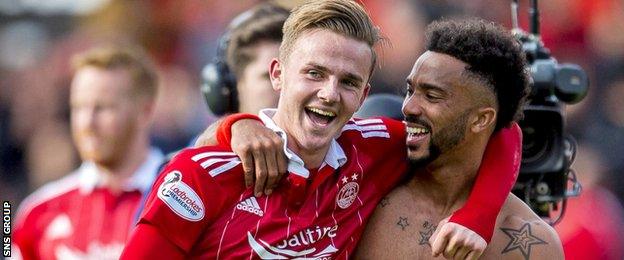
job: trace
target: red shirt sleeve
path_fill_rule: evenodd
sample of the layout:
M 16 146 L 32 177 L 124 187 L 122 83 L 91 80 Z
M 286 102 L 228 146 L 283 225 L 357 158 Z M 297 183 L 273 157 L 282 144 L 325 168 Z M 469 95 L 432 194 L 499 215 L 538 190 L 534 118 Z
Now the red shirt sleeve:
M 122 253 L 120 259 L 185 259 L 185 255 L 183 251 L 170 242 L 156 227 L 149 224 L 139 224 L 133 232 Z
M 515 122 L 511 128 L 503 128 L 491 137 L 484 154 L 477 178 L 474 186 L 465 205 L 454 213 L 451 217 L 449 221 L 462 225 L 476 232 L 489 243 L 492 237 L 494 228 L 498 214 L 510 192 L 517 178 L 521 162 L 522 140 L 522 133 L 520 128 Z
M 160 234 L 166 234 L 164 237 L 187 254 L 204 231 L 219 214 L 226 200 L 226 194 L 209 173 L 208 169 L 204 169 L 196 160 L 198 154 L 197 150 L 201 150 L 206 153 L 213 151 L 210 146 L 201 148 L 186 150 L 177 155 L 163 170 L 152 188 L 139 221 L 139 225 L 149 225 Z M 133 236 L 150 240 L 149 236 L 140 233 L 146 229 L 135 229 Z M 128 256 L 134 253 L 132 248 L 127 248 Z M 141 243 L 141 245 L 158 245 L 155 243 Z M 144 247 L 136 250 L 150 250 Z M 158 247 L 152 249 L 158 251 Z
M 375 159 L 383 161 L 384 169 L 375 169 L 376 171 L 380 171 L 380 173 L 376 174 L 379 178 L 376 184 L 380 192 L 384 194 L 388 193 L 400 183 L 406 177 L 408 162 L 407 158 L 406 135 L 405 126 L 402 121 L 400 121 L 388 118 L 381 118 L 387 129 L 390 140 L 388 141 L 379 140 L 375 143 L 373 140 L 365 142 L 365 144 L 373 147 L 369 148 L 377 152 Z
M 12 234 L 12 243 L 18 248 L 14 248 L 14 250 L 18 250 L 20 255 L 21 255 L 22 259 L 35 259 L 39 258 L 35 250 L 38 239 L 41 235 L 37 229 L 40 225 L 37 219 L 37 214 L 31 210 L 25 211 L 23 206 L 18 213 L 16 220 L 15 227 Z M 26 223 L 30 223 L 29 225 Z

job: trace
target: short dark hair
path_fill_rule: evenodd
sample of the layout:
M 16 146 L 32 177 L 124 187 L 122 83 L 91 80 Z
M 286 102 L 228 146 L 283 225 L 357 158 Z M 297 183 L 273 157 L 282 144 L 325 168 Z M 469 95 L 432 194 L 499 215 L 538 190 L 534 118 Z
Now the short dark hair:
M 495 23 L 476 18 L 454 20 L 445 20 L 434 22 L 427 27 L 426 36 L 426 50 L 446 54 L 454 57 L 468 64 L 466 70 L 473 73 L 482 79 L 495 94 L 498 102 L 498 112 L 495 130 L 507 126 L 512 122 L 522 118 L 522 108 L 529 92 L 529 75 L 526 69 L 526 58 L 519 41 L 507 30 Z
M 229 41 L 226 54 L 226 60 L 228 67 L 232 69 L 236 77 L 240 77 L 242 73 L 249 64 L 251 62 L 256 59 L 256 53 L 252 48 L 264 41 L 274 42 L 278 44 L 281 43 L 283 35 L 282 30 L 283 25 L 290 13 L 287 9 L 272 3 L 263 3 L 252 8 L 239 16 L 241 21 L 237 23 L 236 18 L 233 22 L 232 28 L 229 28 L 230 32 Z

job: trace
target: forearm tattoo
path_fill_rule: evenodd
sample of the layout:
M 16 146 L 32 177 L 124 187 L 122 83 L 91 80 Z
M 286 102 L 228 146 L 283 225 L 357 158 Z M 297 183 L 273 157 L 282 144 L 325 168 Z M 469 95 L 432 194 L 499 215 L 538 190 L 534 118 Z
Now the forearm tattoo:
M 499 228 L 509 237 L 510 241 L 509 242 L 501 253 L 501 254 L 505 254 L 512 251 L 519 251 L 525 257 L 523 258 L 528 260 L 530 258 L 532 246 L 543 244 L 549 244 L 531 233 L 531 226 L 528 222 L 519 229 L 505 228 Z

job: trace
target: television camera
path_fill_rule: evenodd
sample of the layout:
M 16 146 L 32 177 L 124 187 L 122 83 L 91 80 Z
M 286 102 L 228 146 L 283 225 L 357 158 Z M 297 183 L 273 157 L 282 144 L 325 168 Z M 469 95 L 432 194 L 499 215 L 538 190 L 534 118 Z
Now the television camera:
M 589 84 L 588 77 L 581 67 L 575 64 L 559 64 L 544 45 L 540 38 L 539 30 L 540 24 L 537 0 L 531 0 L 529 8 L 529 32 L 522 31 L 518 24 L 518 0 L 512 0 L 511 6 L 512 12 L 513 33 L 520 42 L 526 55 L 531 78 L 531 91 L 528 98 L 529 102 L 524 107 L 524 117 L 519 123 L 523 133 L 523 153 L 520 171 L 516 184 L 512 190 L 514 194 L 527 203 L 533 211 L 547 220 L 553 225 L 560 221 L 565 211 L 567 197 L 579 196 L 582 188 L 576 177 L 576 173 L 570 167 L 575 158 L 577 145 L 573 137 L 565 132 L 564 127 L 563 109 L 565 105 L 578 103 L 586 96 Z M 560 213 L 556 216 L 550 216 L 555 211 Z

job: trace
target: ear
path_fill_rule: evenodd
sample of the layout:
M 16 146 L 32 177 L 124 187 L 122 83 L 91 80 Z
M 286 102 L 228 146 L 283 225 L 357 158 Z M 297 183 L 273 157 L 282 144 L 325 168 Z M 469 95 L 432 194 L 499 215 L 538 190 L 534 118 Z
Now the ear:
M 136 119 L 140 124 L 149 126 L 153 121 L 155 115 L 156 97 L 152 100 L 146 97 L 134 97 L 134 101 L 136 112 Z
M 143 108 L 144 114 L 148 116 L 150 122 L 155 115 L 156 108 L 157 98 L 152 98 L 154 99 L 146 100 L 144 103 Z
M 364 88 L 363 94 L 361 98 L 360 97 L 360 102 L 358 108 L 359 109 L 368 95 L 371 87 L 369 83 L 368 82 Z
M 272 85 L 273 89 L 277 91 L 281 90 L 282 86 L 283 79 L 282 78 L 282 68 L 281 63 L 278 59 L 274 58 L 271 61 L 269 71 L 270 80 Z
M 486 130 L 491 129 L 493 130 L 496 122 L 497 112 L 494 108 L 490 107 L 481 107 L 476 110 L 476 113 L 474 113 L 470 124 L 470 130 L 474 133 L 479 133 Z

